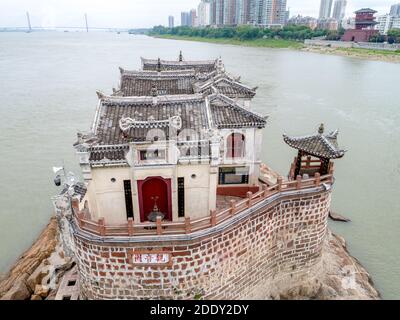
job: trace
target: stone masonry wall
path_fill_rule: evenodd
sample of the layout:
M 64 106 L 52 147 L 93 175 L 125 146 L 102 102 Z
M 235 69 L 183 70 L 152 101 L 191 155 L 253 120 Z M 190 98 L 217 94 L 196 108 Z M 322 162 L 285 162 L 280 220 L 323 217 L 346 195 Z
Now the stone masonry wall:
M 290 279 L 310 271 L 320 260 L 322 247 L 326 234 L 331 195 L 330 191 L 321 191 L 301 196 L 286 196 L 269 204 L 223 230 L 195 240 L 164 241 L 132 243 L 112 243 L 86 239 L 80 235 L 79 231 L 75 231 L 74 236 L 76 248 L 76 257 L 80 271 L 81 293 L 85 298 L 92 299 L 221 299 L 265 298 L 257 292 L 268 292 L 268 288 L 284 276 Z M 131 252 L 140 250 L 148 252 L 170 252 L 171 260 L 169 264 L 148 266 L 134 265 L 131 260 Z

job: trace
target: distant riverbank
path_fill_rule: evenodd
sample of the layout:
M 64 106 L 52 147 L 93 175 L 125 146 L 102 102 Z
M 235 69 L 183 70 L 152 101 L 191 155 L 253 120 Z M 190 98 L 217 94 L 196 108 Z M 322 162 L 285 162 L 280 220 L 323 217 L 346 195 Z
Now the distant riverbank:
M 327 47 L 307 46 L 303 46 L 302 51 L 318 53 L 325 54 L 331 54 L 369 60 L 390 62 L 393 63 L 400 63 L 400 51 L 389 51 L 368 49 L 354 48 L 331 48 Z
M 253 47 L 277 48 L 280 49 L 294 49 L 309 52 L 337 55 L 377 61 L 382 61 L 396 63 L 400 63 L 400 52 L 374 50 L 370 49 L 348 48 L 334 48 L 311 46 L 305 46 L 302 42 L 290 40 L 278 39 L 266 39 L 244 40 L 228 38 L 214 38 L 196 37 L 172 35 L 158 35 L 153 37 L 157 38 L 189 41 L 213 43 L 220 44 L 235 45 Z
M 194 37 L 188 36 L 166 35 L 158 35 L 152 37 L 158 38 L 180 40 L 203 42 L 221 44 L 237 45 L 253 47 L 281 48 L 288 48 L 299 49 L 304 47 L 303 43 L 298 41 L 279 39 L 262 39 L 248 40 L 244 40 L 229 38 L 216 38 Z

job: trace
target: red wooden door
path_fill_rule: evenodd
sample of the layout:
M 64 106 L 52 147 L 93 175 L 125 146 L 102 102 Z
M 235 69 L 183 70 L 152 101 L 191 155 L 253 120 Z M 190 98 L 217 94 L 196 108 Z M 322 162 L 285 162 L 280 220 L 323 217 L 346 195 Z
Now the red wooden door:
M 155 203 L 155 199 L 157 199 L 156 201 L 159 211 L 165 214 L 165 219 L 172 221 L 171 187 L 171 183 L 170 179 L 164 179 L 160 177 L 152 177 L 145 180 L 138 181 L 139 197 L 139 201 L 141 218 L 141 222 L 148 221 L 148 216 L 153 210 Z
M 245 138 L 243 134 L 237 133 L 233 133 L 227 137 L 227 158 L 239 158 L 244 156 L 244 148 Z

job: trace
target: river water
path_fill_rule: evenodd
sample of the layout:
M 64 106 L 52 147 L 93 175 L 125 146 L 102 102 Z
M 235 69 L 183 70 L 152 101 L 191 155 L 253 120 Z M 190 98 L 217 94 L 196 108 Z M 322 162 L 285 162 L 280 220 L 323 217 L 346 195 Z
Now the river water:
M 283 174 L 287 173 L 295 152 L 282 142 L 282 133 L 297 135 L 314 133 L 322 121 L 328 130 L 340 129 L 339 142 L 348 152 L 344 158 L 336 161 L 336 183 L 333 198 L 333 210 L 352 219 L 352 223 L 330 223 L 333 230 L 347 239 L 351 253 L 356 256 L 372 275 L 377 287 L 386 299 L 400 298 L 400 126 L 400 64 L 394 64 L 287 50 L 243 47 L 159 39 L 112 33 L 38 32 L 34 33 L 0 33 L 0 272 L 4 273 L 21 253 L 29 247 L 52 215 L 51 196 L 58 191 L 53 185 L 51 166 L 64 163 L 69 170 L 79 172 L 72 144 L 75 140 L 77 130 L 88 130 L 98 101 L 94 90 L 98 89 L 108 93 L 119 83 L 119 66 L 129 69 L 140 68 L 140 56 L 176 59 L 180 49 L 187 58 L 206 59 L 222 56 L 228 71 L 235 75 L 241 75 L 244 83 L 259 87 L 253 106 L 255 111 L 269 116 L 263 144 L 263 160 Z

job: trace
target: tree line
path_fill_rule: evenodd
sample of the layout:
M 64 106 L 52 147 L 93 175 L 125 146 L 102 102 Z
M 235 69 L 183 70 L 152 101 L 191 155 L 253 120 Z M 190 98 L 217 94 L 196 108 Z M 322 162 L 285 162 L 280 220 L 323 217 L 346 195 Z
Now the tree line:
M 168 28 L 163 26 L 156 26 L 149 30 L 148 35 L 166 35 L 223 39 L 253 40 L 260 39 L 281 39 L 298 41 L 302 41 L 316 37 L 324 37 L 328 40 L 340 40 L 345 31 L 342 27 L 337 31 L 318 29 L 313 30 L 306 26 L 289 25 L 282 28 L 262 28 L 251 26 L 223 27 L 221 28 L 206 27 L 202 28 L 194 28 L 186 26 L 180 26 L 172 28 Z M 389 31 L 387 36 L 377 35 L 370 38 L 369 42 L 377 42 L 400 43 L 400 29 L 393 29 Z
M 400 43 L 400 29 L 395 29 L 397 28 L 389 30 L 387 36 L 383 35 L 376 35 L 370 38 L 369 42 L 375 42 L 380 43 L 387 42 L 390 44 L 396 43 L 396 44 Z
M 195 28 L 184 26 L 169 28 L 161 26 L 157 26 L 150 30 L 149 35 L 171 35 L 192 37 L 215 38 L 223 38 L 245 40 L 268 39 L 280 39 L 301 41 L 315 37 L 328 36 L 331 32 L 327 30 L 313 30 L 306 26 L 293 26 L 289 25 L 282 28 L 260 28 L 252 26 L 225 27 L 219 28 L 206 27 L 202 28 Z

